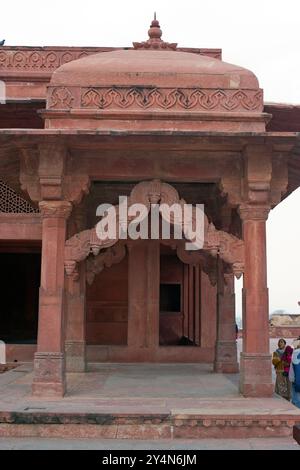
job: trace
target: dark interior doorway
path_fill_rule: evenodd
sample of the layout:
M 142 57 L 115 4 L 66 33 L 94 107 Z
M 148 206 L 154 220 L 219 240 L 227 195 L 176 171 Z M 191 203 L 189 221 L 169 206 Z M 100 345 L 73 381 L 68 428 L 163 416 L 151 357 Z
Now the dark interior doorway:
M 181 313 L 181 284 L 160 284 L 160 312 L 174 312 Z
M 33 344 L 37 342 L 38 311 L 41 261 L 41 257 L 40 253 L 36 253 L 12 252 L 6 253 L 0 252 L 0 258 L 1 272 L 2 272 L 0 288 L 0 339 L 8 343 L 20 343 Z

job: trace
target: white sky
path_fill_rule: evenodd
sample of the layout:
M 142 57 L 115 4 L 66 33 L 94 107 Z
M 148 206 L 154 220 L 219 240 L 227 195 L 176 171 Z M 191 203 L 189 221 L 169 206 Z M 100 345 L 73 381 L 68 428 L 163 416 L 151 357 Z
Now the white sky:
M 259 79 L 260 85 L 264 90 L 265 101 L 282 102 L 300 104 L 300 0 L 254 0 L 250 1 L 236 0 L 182 0 L 87 0 L 83 1 L 45 0 L 11 0 L 7 2 L 2 0 L 0 12 L 0 40 L 6 38 L 6 45 L 91 46 L 130 46 L 133 41 L 141 41 L 147 39 L 147 32 L 155 10 L 163 31 L 163 39 L 169 42 L 178 42 L 179 46 L 192 47 L 223 48 L 223 60 L 251 69 Z M 299 272 L 300 268 L 300 223 L 299 219 L 300 191 L 299 189 L 272 212 L 268 224 L 268 258 L 270 301 L 270 311 L 283 308 L 291 313 L 300 313 L 297 303 L 300 298 Z M 237 294 L 237 313 L 241 313 L 239 292 Z

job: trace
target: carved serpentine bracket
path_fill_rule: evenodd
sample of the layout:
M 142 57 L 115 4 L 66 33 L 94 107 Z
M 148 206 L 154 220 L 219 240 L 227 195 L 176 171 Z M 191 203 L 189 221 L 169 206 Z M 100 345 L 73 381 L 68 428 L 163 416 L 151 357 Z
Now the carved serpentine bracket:
M 192 264 L 203 261 L 204 252 L 207 252 L 215 258 L 219 255 L 224 261 L 232 266 L 234 274 L 238 277 L 242 274 L 244 265 L 244 245 L 243 241 L 225 232 L 216 230 L 213 224 L 209 224 L 206 215 L 204 218 L 204 244 L 202 250 L 195 250 L 192 255 L 182 248 L 183 245 L 177 250 L 178 256 L 185 262 L 192 259 Z M 99 255 L 100 251 L 114 246 L 118 241 L 118 233 L 115 239 L 99 239 L 95 228 L 78 233 L 66 241 L 65 249 L 65 269 L 68 276 L 72 276 L 75 280 L 78 277 L 77 264 L 87 258 L 91 253 L 95 256 Z M 134 187 L 130 195 L 128 207 L 136 203 L 143 203 L 149 212 L 151 208 L 151 204 L 164 203 L 168 206 L 172 206 L 175 202 L 181 205 L 185 204 L 184 200 L 179 198 L 178 193 L 175 188 L 168 184 L 157 180 L 146 182 L 141 182 Z M 176 222 L 169 213 L 169 216 L 163 211 L 161 217 L 168 217 L 168 220 L 171 224 Z M 195 238 L 194 240 L 186 230 L 184 234 L 186 241 L 195 242 Z M 117 217 L 119 217 L 118 205 L 116 207 Z M 193 211 L 192 217 L 194 220 L 195 214 Z M 101 264 L 105 257 L 98 262 Z M 172 244 L 172 240 L 168 243 Z
M 194 251 L 190 251 L 185 249 L 185 240 L 173 240 L 175 239 L 167 240 L 161 239 L 160 243 L 164 245 L 169 246 L 174 250 L 176 250 L 177 257 L 185 264 L 193 265 L 195 266 L 199 265 L 201 269 L 208 275 L 211 285 L 214 286 L 217 284 L 217 257 L 212 256 L 208 251 L 200 250 Z
M 127 252 L 125 244 L 119 242 L 115 245 L 95 257 L 91 257 L 87 259 L 86 264 L 86 274 L 87 282 L 90 286 L 92 284 L 96 275 L 101 272 L 104 268 L 108 268 L 115 264 L 121 262 L 125 257 Z
M 215 257 L 219 255 L 221 259 L 227 263 L 232 266 L 233 274 L 238 278 L 240 278 L 244 270 L 244 241 L 226 232 L 216 230 L 215 226 L 211 223 L 208 228 L 207 232 L 205 235 L 205 241 L 203 249 L 208 251 L 211 255 Z

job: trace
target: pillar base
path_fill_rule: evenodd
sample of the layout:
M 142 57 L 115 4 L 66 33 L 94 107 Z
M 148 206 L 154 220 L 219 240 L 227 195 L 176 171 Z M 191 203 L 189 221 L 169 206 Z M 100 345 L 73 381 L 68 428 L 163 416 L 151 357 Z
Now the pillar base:
M 34 377 L 32 387 L 32 395 L 36 397 L 46 398 L 50 397 L 51 398 L 56 397 L 60 398 L 64 396 L 66 390 L 65 379 L 65 361 L 63 353 L 53 353 L 48 352 L 44 353 L 36 353 L 34 361 Z
M 271 397 L 274 392 L 274 387 L 272 381 L 272 372 L 271 355 L 264 353 L 241 353 L 240 368 L 240 392 L 246 397 Z
M 239 373 L 239 367 L 237 359 L 237 347 L 235 339 L 234 341 L 218 341 L 216 345 L 216 358 L 214 362 L 214 372 L 219 373 Z
M 66 366 L 66 371 L 69 372 L 82 373 L 86 372 L 86 345 L 85 341 L 65 341 Z

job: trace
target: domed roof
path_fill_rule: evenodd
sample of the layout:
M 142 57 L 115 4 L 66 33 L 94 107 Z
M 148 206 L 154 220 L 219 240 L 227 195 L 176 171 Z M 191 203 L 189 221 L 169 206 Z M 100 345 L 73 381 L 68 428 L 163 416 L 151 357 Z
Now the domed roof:
M 64 64 L 54 72 L 51 81 L 52 86 L 99 86 L 106 85 L 163 86 L 214 88 L 238 89 L 242 88 L 249 89 L 259 89 L 258 80 L 252 72 L 237 66 L 223 62 L 217 59 L 193 53 L 164 50 L 117 50 L 115 51 L 95 54 Z
M 263 108 L 262 92 L 259 88 L 258 80 L 252 72 L 245 69 L 214 58 L 194 53 L 177 51 L 177 44 L 161 41 L 161 30 L 156 17 L 151 23 L 148 42 L 134 43 L 134 50 L 119 50 L 94 54 L 62 65 L 53 74 L 48 91 L 47 110 L 66 110 L 73 118 L 82 120 L 84 111 L 90 122 L 83 127 L 99 128 L 108 125 L 103 122 L 106 117 L 110 119 L 110 126 L 123 128 L 124 121 L 140 119 L 152 121 L 149 128 L 154 129 L 156 119 L 158 128 L 184 129 L 192 128 L 185 121 L 190 120 L 198 121 L 196 128 L 213 130 L 206 121 L 212 121 L 211 117 L 207 117 L 207 113 L 227 113 L 227 117 L 233 113 L 254 113 L 260 122 L 259 128 L 264 120 L 261 115 Z M 70 121 L 59 119 L 59 126 L 66 124 L 75 127 Z M 46 118 L 55 120 L 57 115 L 45 112 Z M 46 126 L 57 127 L 55 122 L 46 121 Z M 96 122 L 90 117 L 93 109 Z M 80 110 L 76 118 L 76 110 Z M 195 123 L 191 126 L 195 129 Z

